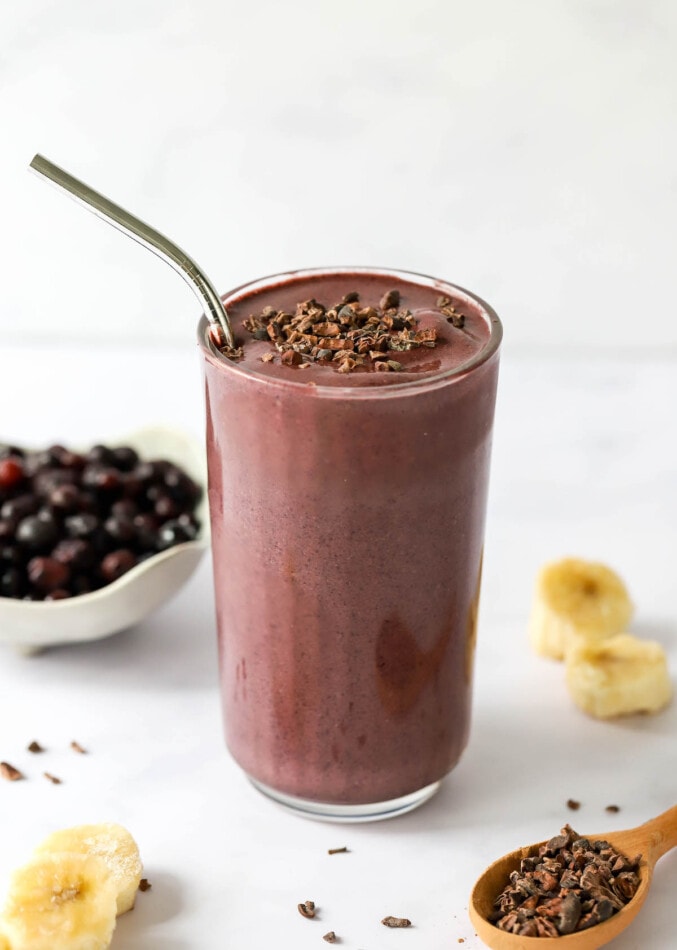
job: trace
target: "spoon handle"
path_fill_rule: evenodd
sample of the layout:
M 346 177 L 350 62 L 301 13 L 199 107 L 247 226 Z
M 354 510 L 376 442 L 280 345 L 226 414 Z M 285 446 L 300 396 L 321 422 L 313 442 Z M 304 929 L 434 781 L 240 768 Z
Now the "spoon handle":
M 677 804 L 644 825 L 644 831 L 651 831 L 649 847 L 651 855 L 655 861 L 673 848 L 677 847 Z

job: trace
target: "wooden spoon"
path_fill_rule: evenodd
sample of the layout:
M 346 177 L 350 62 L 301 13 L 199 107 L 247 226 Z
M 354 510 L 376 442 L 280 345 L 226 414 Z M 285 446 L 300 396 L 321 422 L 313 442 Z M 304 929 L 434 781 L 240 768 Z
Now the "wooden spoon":
M 487 946 L 496 950 L 553 950 L 596 950 L 620 934 L 634 919 L 647 896 L 655 865 L 659 858 L 677 845 L 677 805 L 657 817 L 635 828 L 610 834 L 586 835 L 590 840 L 602 838 L 623 855 L 632 858 L 638 854 L 643 855 L 638 870 L 640 882 L 637 892 L 629 903 L 607 920 L 588 929 L 556 937 L 525 937 L 502 931 L 488 920 L 494 909 L 494 901 L 508 881 L 511 872 L 519 868 L 521 859 L 537 852 L 540 843 L 521 848 L 500 858 L 486 869 L 475 884 L 470 898 L 469 913 L 477 933 Z

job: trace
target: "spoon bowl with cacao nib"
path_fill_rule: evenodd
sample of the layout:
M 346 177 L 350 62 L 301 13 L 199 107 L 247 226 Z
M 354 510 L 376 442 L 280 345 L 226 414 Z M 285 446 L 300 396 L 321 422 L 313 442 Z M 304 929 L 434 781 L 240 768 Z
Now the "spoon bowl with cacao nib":
M 204 448 L 180 430 L 151 427 L 115 441 L 81 450 L 58 445 L 36 450 L 0 443 L 0 640 L 28 653 L 59 644 L 98 639 L 135 625 L 178 591 L 194 572 L 209 542 Z
M 556 946 L 561 950 L 594 950 L 610 942 L 632 923 L 644 903 L 658 859 L 677 845 L 677 810 L 676 806 L 638 827 L 605 835 L 580 837 L 567 824 L 561 833 L 548 841 L 517 849 L 492 863 L 475 883 L 469 903 L 469 914 L 479 937 L 493 950 L 544 950 Z

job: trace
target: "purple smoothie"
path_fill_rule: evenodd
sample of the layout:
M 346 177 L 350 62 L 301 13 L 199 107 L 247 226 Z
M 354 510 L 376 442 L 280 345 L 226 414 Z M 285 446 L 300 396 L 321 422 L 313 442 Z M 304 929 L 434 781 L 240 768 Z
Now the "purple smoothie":
M 205 319 L 199 333 L 205 357 L 210 508 L 224 716 L 228 748 L 248 776 L 274 794 L 332 806 L 365 806 L 355 811 L 378 815 L 385 803 L 429 789 L 453 768 L 467 743 L 489 463 L 501 330 L 497 315 L 477 297 L 446 283 L 401 272 L 354 270 L 285 274 L 235 290 L 223 298 L 244 357 L 228 360 L 210 343 Z M 378 373 L 371 363 L 340 375 L 334 362 L 284 365 L 272 341 L 253 339 L 241 322 L 268 306 L 293 312 L 297 303 L 312 297 L 329 307 L 356 290 L 361 304 L 372 305 L 394 288 L 420 328 L 437 330 L 436 345 L 393 354 L 402 369 Z M 454 327 L 437 305 L 441 295 L 451 299 L 465 325 Z

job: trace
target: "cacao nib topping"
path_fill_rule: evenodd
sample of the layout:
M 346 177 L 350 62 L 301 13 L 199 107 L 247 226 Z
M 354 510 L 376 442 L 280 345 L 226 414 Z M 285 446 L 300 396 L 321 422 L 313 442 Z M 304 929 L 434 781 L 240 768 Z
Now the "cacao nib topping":
M 256 341 L 268 340 L 274 348 L 261 356 L 262 362 L 272 362 L 278 353 L 281 364 L 301 369 L 312 362 L 334 366 L 339 373 L 350 373 L 360 366 L 380 372 L 399 372 L 405 367 L 392 355 L 423 347 L 434 348 L 438 342 L 436 328 L 419 329 L 417 320 L 409 310 L 401 306 L 400 292 L 394 288 L 383 295 L 377 306 L 363 305 L 357 292 L 348 292 L 338 304 L 328 307 L 313 298 L 298 303 L 293 314 L 269 306 L 243 320 L 243 327 Z M 454 309 L 450 298 L 444 297 L 438 300 L 438 309 L 456 327 L 463 327 L 464 317 Z M 221 349 L 223 355 L 234 360 L 243 357 L 243 347 Z

